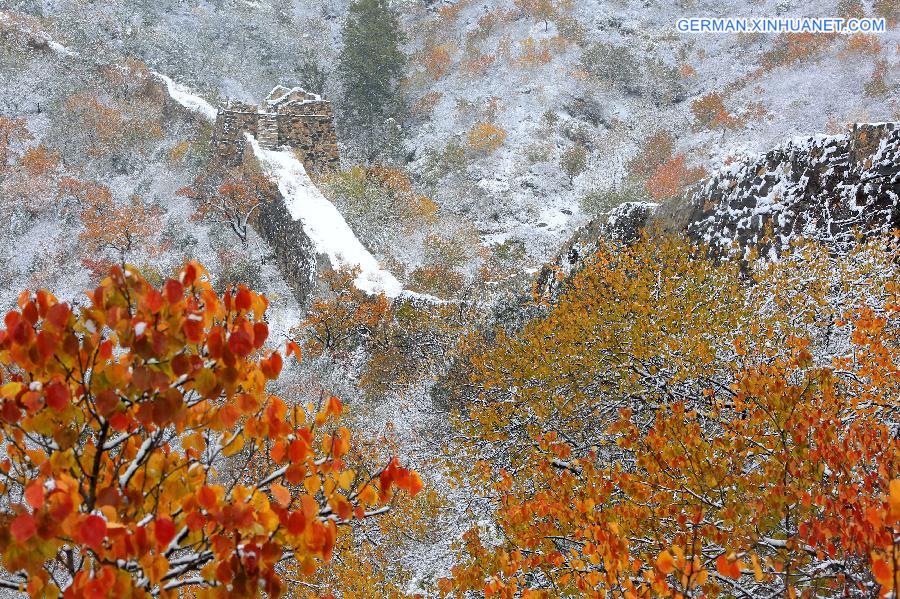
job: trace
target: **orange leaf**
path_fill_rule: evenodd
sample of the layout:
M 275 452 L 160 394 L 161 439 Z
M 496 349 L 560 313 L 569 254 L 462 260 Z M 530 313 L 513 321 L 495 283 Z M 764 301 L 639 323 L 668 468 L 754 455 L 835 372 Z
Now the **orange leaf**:
M 665 550 L 658 555 L 656 562 L 657 569 L 662 573 L 667 575 L 674 571 L 675 567 L 673 558 L 670 552 Z
M 271 485 L 270 491 L 275 500 L 282 508 L 286 508 L 291 503 L 291 495 L 289 490 L 281 484 L 275 484 Z
M 893 479 L 890 483 L 889 505 L 891 514 L 896 518 L 900 518 L 900 478 L 896 479 Z
M 302 353 L 301 349 L 297 343 L 291 341 L 286 344 L 286 355 L 288 356 L 295 355 L 297 360 L 300 361 L 302 357 Z
M 716 568 L 720 575 L 736 579 L 740 578 L 741 574 L 739 563 L 735 560 L 730 560 L 724 553 L 716 558 Z
M 892 577 L 892 569 L 885 560 L 880 557 L 874 557 L 872 564 L 872 572 L 877 582 L 888 590 L 892 590 L 893 584 Z

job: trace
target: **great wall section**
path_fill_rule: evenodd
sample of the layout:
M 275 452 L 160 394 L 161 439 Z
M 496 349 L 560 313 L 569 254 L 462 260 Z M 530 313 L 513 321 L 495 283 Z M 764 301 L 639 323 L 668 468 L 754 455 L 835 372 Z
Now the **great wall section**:
M 546 296 L 556 296 L 567 274 L 579 269 L 601 238 L 629 243 L 644 229 L 681 233 L 717 252 L 742 252 L 759 243 L 764 252 L 776 255 L 798 237 L 812 238 L 838 251 L 859 239 L 900 228 L 900 123 L 852 124 L 846 134 L 799 137 L 786 142 L 761 155 L 747 156 L 711 174 L 680 197 L 661 205 L 650 203 L 626 203 L 582 226 L 559 252 L 556 259 L 538 274 L 537 291 Z M 309 172 L 321 172 L 339 167 L 339 158 L 331 104 L 314 95 L 278 86 L 260 106 L 230 101 L 216 111 L 207 105 L 198 110 L 193 104 L 198 98 L 174 99 L 195 112 L 216 114 L 212 132 L 216 157 L 223 165 L 236 165 L 249 158 L 248 134 L 265 150 L 291 149 Z M 283 197 L 265 204 L 254 226 L 274 250 L 278 265 L 301 304 L 305 303 L 316 283 L 316 271 L 325 266 L 321 253 Z
M 322 172 L 339 168 L 339 154 L 334 123 L 334 113 L 330 102 L 299 88 L 291 89 L 278 85 L 259 106 L 231 100 L 219 108 L 213 129 L 212 140 L 217 159 L 227 166 L 234 166 L 243 161 L 247 134 L 254 136 L 263 148 L 272 150 L 283 147 L 293 148 L 308 172 Z
M 339 165 L 339 153 L 331 103 L 314 94 L 310 94 L 299 88 L 290 89 L 279 85 L 258 105 L 229 100 L 218 108 L 213 126 L 211 143 L 214 150 L 213 159 L 215 167 L 229 168 L 255 158 L 247 137 L 252 135 L 261 147 L 267 150 L 291 148 L 308 172 L 319 173 L 337 169 Z M 318 253 L 302 222 L 293 218 L 281 193 L 276 197 L 261 204 L 252 224 L 257 233 L 270 245 L 278 267 L 300 304 L 305 304 L 315 288 L 317 272 L 328 266 Z

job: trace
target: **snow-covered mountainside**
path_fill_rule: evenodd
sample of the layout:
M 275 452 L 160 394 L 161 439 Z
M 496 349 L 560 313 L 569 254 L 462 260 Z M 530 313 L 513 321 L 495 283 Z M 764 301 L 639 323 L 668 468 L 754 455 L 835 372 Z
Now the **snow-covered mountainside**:
M 584 258 L 596 251 L 598 239 L 633 242 L 643 229 L 682 233 L 714 252 L 736 253 L 745 257 L 751 249 L 761 251 L 767 257 L 775 259 L 798 239 L 814 240 L 837 251 L 851 249 L 862 238 L 888 233 L 900 227 L 900 123 L 855 124 L 847 134 L 795 138 L 760 156 L 748 156 L 712 174 L 685 192 L 685 196 L 662 206 L 648 202 L 628 202 L 597 218 L 580 230 L 564 245 L 555 261 L 541 272 L 537 285 L 542 293 L 556 294 L 560 274 L 567 275 L 581 267 Z
M 865 295 L 894 276 L 897 259 L 858 242 L 900 227 L 900 5 L 894 0 L 366 0 L 398 18 L 399 60 L 391 117 L 358 125 L 359 104 L 378 104 L 385 89 L 347 89 L 348 26 L 362 0 L 0 0 L 0 210 L 0 309 L 31 311 L 21 290 L 48 289 L 77 309 L 116 266 L 132 265 L 178 304 L 180 283 L 166 284 L 190 260 L 206 265 L 212 290 L 237 305 L 240 285 L 265 294 L 270 307 L 251 335 L 243 329 L 264 299 L 230 322 L 227 352 L 218 337 L 192 362 L 205 386 L 217 354 L 223 356 L 222 385 L 208 384 L 216 402 L 239 401 L 244 412 L 235 472 L 278 464 L 256 497 L 273 497 L 259 525 L 300 529 L 299 518 L 337 529 L 334 568 L 309 578 L 312 559 L 280 568 L 292 591 L 341 596 L 437 595 L 438 581 L 478 548 L 472 529 L 491 547 L 503 542 L 502 525 L 551 510 L 513 509 L 507 523 L 498 517 L 506 484 L 532 490 L 559 475 L 586 475 L 556 442 L 563 397 L 599 404 L 620 393 L 609 413 L 663 404 L 660 393 L 687 388 L 698 371 L 726 394 L 737 376 L 741 326 L 728 296 L 742 283 L 736 271 L 803 262 L 788 249 L 800 237 L 814 239 L 862 283 L 842 292 L 826 265 L 791 275 L 800 287 L 818 278 L 836 312 L 861 297 L 877 309 L 898 304 Z M 571 302 L 558 322 L 540 322 L 607 238 L 616 250 L 634 249 L 643 230 L 680 236 L 711 249 L 687 269 L 695 254 L 668 259 L 656 281 L 633 266 L 656 258 L 641 254 Z M 681 16 L 884 16 L 890 26 L 879 34 L 690 34 L 674 27 Z M 393 457 L 423 473 L 423 495 L 377 508 L 392 495 L 356 486 L 363 480 L 391 486 Z M 294 93 L 327 127 L 326 169 L 310 168 L 305 151 L 317 143 L 296 112 L 277 113 L 278 102 Z M 314 445 L 329 454 L 349 439 L 359 445 L 319 481 L 295 466 L 286 485 L 271 485 Z M 208 469 L 224 447 L 173 428 L 164 450 L 171 459 L 211 451 Z M 851 338 L 829 328 L 812 359 L 792 344 L 797 368 L 838 357 Z M 501 570 L 538 546 L 548 551 L 595 545 L 548 533 L 548 539 L 484 562 Z M 265 365 L 235 393 L 233 360 L 248 338 Z M 715 297 L 720 313 L 704 314 L 702 291 L 678 283 L 707 275 L 725 285 Z M 734 557 L 718 544 L 703 559 L 751 579 L 749 556 Z M 667 575 L 676 543 L 668 536 L 649 559 L 634 560 Z M 618 364 L 620 344 L 647 342 L 642 322 L 659 328 L 655 344 Z M 882 558 L 868 545 L 845 564 L 816 557 L 811 573 Z M 285 421 L 277 448 L 252 430 L 269 417 Z M 142 319 L 115 341 L 142 347 L 154 329 Z M 527 449 L 554 456 L 546 471 L 533 472 L 543 458 L 514 464 L 508 456 Z M 110 515 L 119 493 L 102 489 L 111 504 L 84 511 L 118 529 Z M 521 574 L 523 584 L 546 590 L 555 568 Z M 597 454 L 594 436 L 573 444 L 575 454 L 612 456 L 614 442 Z M 8 541 L 5 508 L 16 499 L 0 493 L 0 546 Z M 35 395 L 8 398 L 0 388 L 0 406 L 35 406 Z M 185 527 L 155 550 L 183 551 Z M 594 498 L 552 504 L 594 514 Z M 321 428 L 346 407 L 348 432 Z M 719 327 L 714 334 L 693 326 L 694 309 Z M 558 350 L 571 352 L 565 375 L 554 380 Z M 255 401 L 277 396 L 286 403 L 257 414 Z M 349 502 L 309 503 L 344 489 Z M 783 564 L 771 562 L 772 580 L 766 590 L 778 589 Z M 255 549 L 235 544 L 234 555 L 255 561 Z M 362 59 L 379 59 L 377 45 L 362 44 Z M 152 313 L 160 299 L 150 292 L 139 308 Z M 223 126 L 226 113 L 257 128 Z M 184 329 L 194 331 L 206 315 L 189 314 Z M 536 406 L 521 399 L 531 391 L 548 393 Z M 20 582 L 0 572 L 0 588 L 11 590 Z M 201 563 L 189 573 L 161 570 L 163 576 L 200 576 Z M 766 537 L 767 548 L 776 554 L 788 542 Z M 148 367 L 176 372 L 173 358 Z M 741 317 L 757 318 L 754 305 L 741 305 Z M 233 134 L 226 161 L 221 132 Z M 418 487 L 414 477 L 402 470 L 406 489 Z M 866 573 L 859 588 L 878 594 Z M 477 583 L 495 584 L 475 567 Z M 285 122 L 297 144 L 284 143 Z M 671 320 L 658 306 L 682 311 Z M 890 512 L 865 511 L 870 522 Z M 372 505 L 347 507 L 364 495 Z
M 751 6 L 729 0 L 705 0 L 684 8 L 664 2 L 583 0 L 558 4 L 563 8 L 545 20 L 530 15 L 512 0 L 458 1 L 395 3 L 407 35 L 410 122 L 404 123 L 408 163 L 422 190 L 438 202 L 442 211 L 471 222 L 486 248 L 498 248 L 504 243 L 523 244 L 533 268 L 554 255 L 564 239 L 615 200 L 614 194 L 633 173 L 628 161 L 654 133 L 667 129 L 674 137 L 673 155 L 684 154 L 688 164 L 712 171 L 746 153 L 763 152 L 789 137 L 841 132 L 846 123 L 890 121 L 897 117 L 897 30 L 873 36 L 824 36 L 808 40 L 772 35 L 703 35 L 678 33 L 673 25 L 680 16 L 833 16 L 856 10 L 854 2 L 764 1 Z M 301 50 L 312 47 L 330 73 L 325 94 L 338 100 L 341 93 L 334 62 L 341 46 L 340 29 L 348 3 L 274 0 L 185 3 L 164 1 L 147 4 L 116 0 L 85 14 L 78 2 L 62 1 L 47 6 L 15 1 L 10 5 L 45 19 L 48 30 L 69 46 L 112 59 L 131 56 L 215 99 L 227 97 L 253 102 L 277 83 L 290 83 L 299 76 Z M 495 150 L 471 144 L 485 124 L 498 129 L 503 140 Z M 859 3 L 860 11 L 870 16 L 886 9 L 884 3 Z M 728 117 L 709 121 L 699 100 Z M 560 165 L 569 162 L 569 175 Z

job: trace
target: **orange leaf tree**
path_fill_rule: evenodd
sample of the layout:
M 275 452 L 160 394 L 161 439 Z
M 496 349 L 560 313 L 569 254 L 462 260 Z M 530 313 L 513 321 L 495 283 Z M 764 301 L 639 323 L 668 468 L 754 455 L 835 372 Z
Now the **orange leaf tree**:
M 468 401 L 459 424 L 465 443 L 452 468 L 484 473 L 498 481 L 491 486 L 495 510 L 494 531 L 472 529 L 462 541 L 463 559 L 441 588 L 448 594 L 474 590 L 497 596 L 869 596 L 896 593 L 900 574 L 900 444 L 896 422 L 900 384 L 900 297 L 894 253 L 868 247 L 838 261 L 814 246 L 800 259 L 741 274 L 739 264 L 706 258 L 681 242 L 655 239 L 628 247 L 606 246 L 568 284 L 567 293 L 541 318 L 475 355 L 472 382 L 480 392 Z
M 196 204 L 196 211 L 192 217 L 200 220 L 206 220 L 228 226 L 243 243 L 247 242 L 250 224 L 263 203 L 273 198 L 275 193 L 274 187 L 270 180 L 262 174 L 242 165 L 226 172 L 217 187 L 211 182 L 219 177 L 199 177 L 194 186 L 179 190 L 179 194 L 193 198 Z
M 306 409 L 288 404 L 266 391 L 282 370 L 281 352 L 263 349 L 269 332 L 263 319 L 268 300 L 242 286 L 217 296 L 201 266 L 191 262 L 175 277 L 156 289 L 131 267 L 114 267 L 78 313 L 45 291 L 21 294 L 18 309 L 7 313 L 0 335 L 0 425 L 5 457 L 0 464 L 1 487 L 7 499 L 0 514 L 0 553 L 6 573 L 0 585 L 38 595 L 65 593 L 73 597 L 174 595 L 187 586 L 197 595 L 227 596 L 283 593 L 278 564 L 294 561 L 300 573 L 310 574 L 332 555 L 338 526 L 387 511 L 396 487 L 416 495 L 422 484 L 417 474 L 392 461 L 377 470 L 350 467 L 351 431 L 339 425 L 342 403 L 332 397 Z

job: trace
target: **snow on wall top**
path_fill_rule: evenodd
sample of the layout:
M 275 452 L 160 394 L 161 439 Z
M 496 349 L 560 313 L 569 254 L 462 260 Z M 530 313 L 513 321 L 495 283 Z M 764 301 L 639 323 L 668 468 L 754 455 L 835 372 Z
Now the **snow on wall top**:
M 38 24 L 32 19 L 14 15 L 5 11 L 0 11 L 0 24 L 4 27 L 11 27 L 26 35 L 30 36 L 36 45 L 44 45 L 60 56 L 67 57 L 73 57 L 78 54 L 56 41 L 46 32 L 39 28 Z
M 269 94 L 264 101 L 265 106 L 273 107 L 283 103 L 295 103 L 318 102 L 322 100 L 318 94 L 310 93 L 300 87 L 289 88 L 278 84 Z
M 153 72 L 153 75 L 165 83 L 169 94 L 172 99 L 189 110 L 199 113 L 207 120 L 211 122 L 215 121 L 217 114 L 217 110 L 208 102 L 199 96 L 193 93 L 185 86 L 175 82 L 170 78 L 157 72 Z
M 333 268 L 360 268 L 355 283 L 358 288 L 370 294 L 382 293 L 389 297 L 397 297 L 403 293 L 402 284 L 389 272 L 381 268 L 378 262 L 358 239 L 335 206 L 322 195 L 309 178 L 302 164 L 290 150 L 269 150 L 262 148 L 253 136 L 247 134 L 247 139 L 262 167 L 277 184 L 291 217 L 302 222 L 304 230 L 314 245 L 317 252 L 328 257 Z

